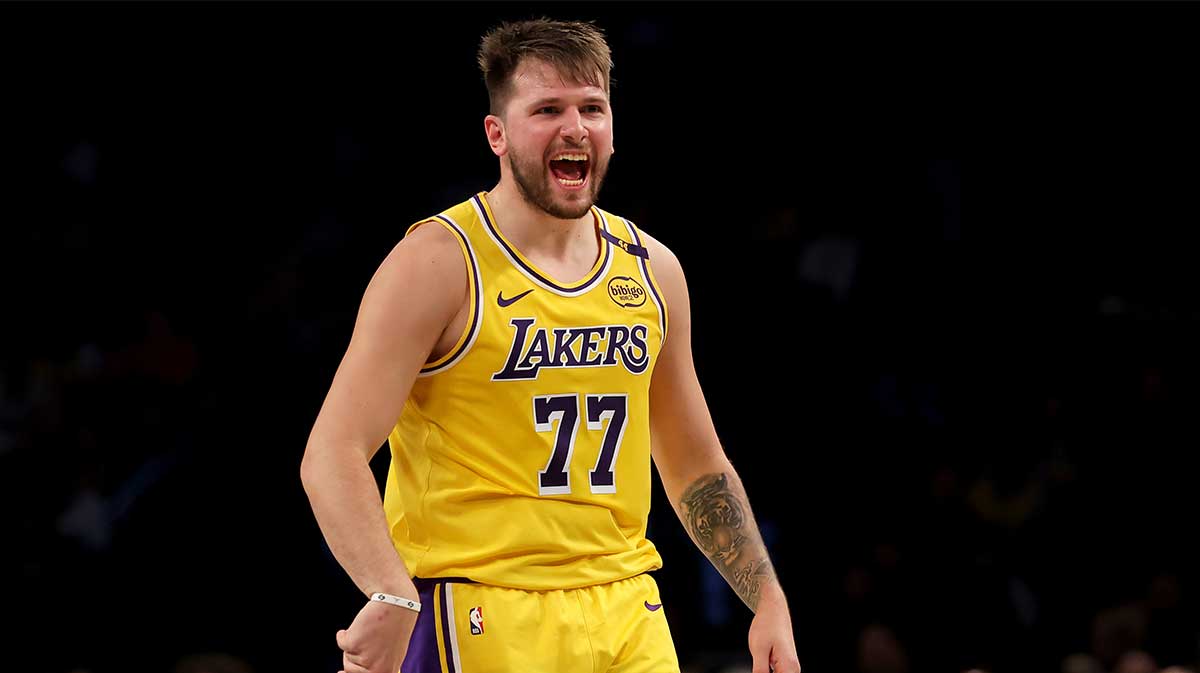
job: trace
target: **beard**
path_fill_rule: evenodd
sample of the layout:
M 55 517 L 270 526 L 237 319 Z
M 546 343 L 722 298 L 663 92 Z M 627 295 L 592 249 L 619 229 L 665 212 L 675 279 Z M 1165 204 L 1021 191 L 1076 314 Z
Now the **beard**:
M 582 197 L 579 201 L 562 201 L 556 200 L 551 180 L 555 179 L 544 161 L 537 162 L 527 161 L 512 148 L 509 148 L 510 164 L 518 189 L 526 201 L 555 218 L 564 219 L 577 219 L 588 213 L 595 201 L 607 170 L 608 159 L 601 162 L 595 156 L 588 168 L 588 189 L 575 193 Z

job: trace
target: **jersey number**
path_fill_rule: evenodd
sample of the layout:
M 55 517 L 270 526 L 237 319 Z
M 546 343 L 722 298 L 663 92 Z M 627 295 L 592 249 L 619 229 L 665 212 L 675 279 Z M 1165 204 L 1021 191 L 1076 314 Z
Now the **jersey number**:
M 579 396 L 574 394 L 533 397 L 535 429 L 539 432 L 555 432 L 553 452 L 544 470 L 539 472 L 539 495 L 558 495 L 571 493 L 569 469 L 579 425 Z M 604 430 L 604 420 L 608 422 L 595 468 L 589 472 L 591 493 L 616 493 L 613 468 L 619 451 L 627 420 L 627 396 L 623 394 L 586 395 L 585 407 L 588 431 Z

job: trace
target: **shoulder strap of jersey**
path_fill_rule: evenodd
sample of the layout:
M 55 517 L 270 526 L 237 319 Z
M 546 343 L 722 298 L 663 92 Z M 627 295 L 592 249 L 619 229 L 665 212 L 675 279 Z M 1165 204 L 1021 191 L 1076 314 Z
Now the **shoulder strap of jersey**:
M 647 249 L 640 245 L 626 241 L 601 228 L 599 234 L 612 244 L 617 246 L 631 255 L 645 259 L 649 259 L 649 255 Z

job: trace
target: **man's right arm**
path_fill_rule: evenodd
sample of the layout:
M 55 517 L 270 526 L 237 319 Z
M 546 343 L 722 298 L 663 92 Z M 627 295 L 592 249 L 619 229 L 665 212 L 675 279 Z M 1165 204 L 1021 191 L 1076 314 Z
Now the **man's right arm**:
M 415 230 L 393 249 L 374 274 L 364 294 L 351 339 L 310 434 L 301 465 L 301 478 L 317 521 L 334 556 L 365 595 L 378 591 L 417 598 L 406 567 L 392 544 L 377 484 L 369 464 L 394 426 L 419 371 L 444 332 L 467 298 L 467 275 L 461 249 L 451 233 L 437 223 L 428 223 Z

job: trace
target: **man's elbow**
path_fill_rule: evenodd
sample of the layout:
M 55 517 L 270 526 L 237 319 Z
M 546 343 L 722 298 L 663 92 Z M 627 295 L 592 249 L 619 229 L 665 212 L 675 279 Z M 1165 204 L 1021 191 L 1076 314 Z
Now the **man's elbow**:
M 353 442 L 309 442 L 301 461 L 300 468 L 301 481 L 307 491 L 326 483 L 331 479 L 338 479 L 351 472 L 363 468 L 369 469 L 370 455 Z
M 300 463 L 300 476 L 301 482 L 307 493 L 313 481 L 315 470 L 313 463 L 314 463 L 311 450 L 306 449 Z
M 327 458 L 323 456 L 321 450 L 310 443 L 306 448 L 300 464 L 300 478 L 303 486 L 308 493 L 316 485 L 322 475 L 328 473 L 329 469 L 327 465 L 323 468 L 322 463 L 327 463 Z

